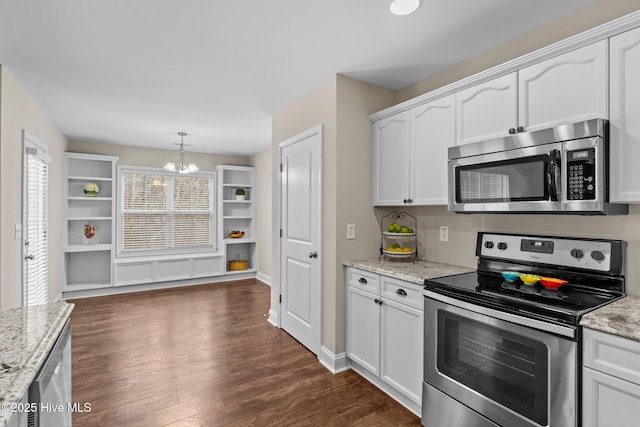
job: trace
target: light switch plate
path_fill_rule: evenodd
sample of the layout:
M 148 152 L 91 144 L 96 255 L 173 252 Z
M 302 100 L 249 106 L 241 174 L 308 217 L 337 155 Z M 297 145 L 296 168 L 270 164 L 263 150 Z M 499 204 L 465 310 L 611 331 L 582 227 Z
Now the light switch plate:
M 354 240 L 356 237 L 356 231 L 355 224 L 347 224 L 347 239 L 350 240 Z
M 448 241 L 449 230 L 448 226 L 440 226 L 440 241 Z

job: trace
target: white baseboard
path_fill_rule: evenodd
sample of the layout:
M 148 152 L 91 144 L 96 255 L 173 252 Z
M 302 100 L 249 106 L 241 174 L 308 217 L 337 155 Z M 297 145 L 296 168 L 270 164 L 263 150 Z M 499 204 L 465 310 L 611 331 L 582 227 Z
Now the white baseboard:
M 263 273 L 258 271 L 256 274 L 256 279 L 270 286 L 271 286 L 272 282 L 271 281 L 271 277 Z
M 321 346 L 320 351 L 318 358 L 321 364 L 326 367 L 329 371 L 335 374 L 348 370 L 350 367 L 349 360 L 344 352 L 337 355 L 332 352 L 324 346 Z
M 115 286 L 111 287 L 87 290 L 67 291 L 62 291 L 62 298 L 66 300 L 71 299 L 93 297 L 154 290 L 206 284 L 227 282 L 255 278 L 255 273 L 248 273 L 244 274 L 236 274 L 178 281 L 172 281 L 152 283 L 122 286 Z
M 63 300 L 63 294 L 61 291 L 56 297 L 53 302 L 58 302 Z
M 267 319 L 269 323 L 271 323 L 274 327 L 278 327 L 278 314 L 275 310 L 271 309 L 270 308 L 269 313 Z

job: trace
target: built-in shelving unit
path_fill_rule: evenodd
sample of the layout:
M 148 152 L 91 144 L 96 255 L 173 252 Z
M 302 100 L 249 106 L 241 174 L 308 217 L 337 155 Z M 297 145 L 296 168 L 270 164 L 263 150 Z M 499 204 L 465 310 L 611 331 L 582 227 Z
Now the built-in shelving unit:
M 255 208 L 254 197 L 255 173 L 253 167 L 220 165 L 217 167 L 220 185 L 219 192 L 221 196 L 222 234 L 226 260 L 226 274 L 238 274 L 252 272 L 256 272 L 257 268 L 256 238 L 255 231 Z M 229 261 L 247 260 L 247 270 L 230 270 Z M 230 233 L 235 230 L 240 230 L 244 232 L 244 236 L 237 238 L 231 238 Z M 236 198 L 236 189 L 244 190 L 244 199 Z
M 62 274 L 63 291 L 74 291 L 109 287 L 113 286 L 112 270 L 115 236 L 115 182 L 117 157 L 76 153 L 65 153 L 65 213 L 63 229 L 63 263 Z M 84 188 L 87 183 L 95 183 L 99 189 L 98 195 L 93 197 L 85 195 Z M 84 228 L 88 223 L 96 230 L 94 235 L 90 240 L 85 237 Z

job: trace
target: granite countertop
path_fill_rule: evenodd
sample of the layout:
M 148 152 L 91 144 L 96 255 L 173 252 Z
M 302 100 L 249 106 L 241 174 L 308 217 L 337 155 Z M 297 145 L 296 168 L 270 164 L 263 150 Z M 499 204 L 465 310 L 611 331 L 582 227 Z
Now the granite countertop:
M 0 311 L 0 404 L 20 402 L 55 343 L 73 309 L 74 305 L 63 301 L 50 304 L 16 308 Z M 13 413 L 0 409 L 0 426 L 6 425 Z
M 634 296 L 627 296 L 622 298 L 584 315 L 580 322 L 581 326 L 635 340 L 640 341 L 640 330 L 638 326 L 640 323 L 640 297 Z
M 426 261 L 417 261 L 417 264 L 410 261 L 367 259 L 367 260 L 345 261 L 343 265 L 379 274 L 422 285 L 425 279 L 447 276 L 475 271 L 475 268 L 470 268 Z

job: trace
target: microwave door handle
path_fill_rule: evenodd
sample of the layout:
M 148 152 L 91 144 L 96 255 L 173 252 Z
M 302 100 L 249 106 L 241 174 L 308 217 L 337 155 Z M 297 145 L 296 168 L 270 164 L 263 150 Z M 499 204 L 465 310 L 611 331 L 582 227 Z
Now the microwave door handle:
M 555 149 L 550 152 L 550 156 L 548 176 L 548 185 L 550 200 L 553 201 L 558 201 L 558 184 L 561 179 L 561 155 L 560 150 Z

